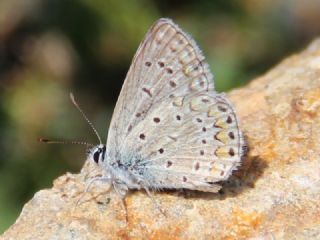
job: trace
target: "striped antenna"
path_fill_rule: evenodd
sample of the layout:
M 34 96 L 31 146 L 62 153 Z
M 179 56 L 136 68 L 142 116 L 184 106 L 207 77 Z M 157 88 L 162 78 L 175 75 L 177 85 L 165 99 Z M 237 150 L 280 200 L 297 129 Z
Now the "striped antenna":
M 69 144 L 84 145 L 88 147 L 92 147 L 95 145 L 86 142 L 84 141 L 77 141 L 69 140 L 71 141 L 65 140 L 52 140 L 45 138 L 39 138 L 38 141 L 43 143 L 52 144 Z

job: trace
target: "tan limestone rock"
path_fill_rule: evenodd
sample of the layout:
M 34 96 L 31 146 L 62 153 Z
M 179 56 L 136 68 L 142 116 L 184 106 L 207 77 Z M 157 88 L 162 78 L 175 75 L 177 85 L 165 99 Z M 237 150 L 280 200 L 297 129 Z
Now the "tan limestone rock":
M 83 193 L 85 188 L 84 181 L 89 175 L 99 174 L 93 166 L 87 163 L 80 174 L 72 174 L 68 173 L 54 181 L 53 189 L 41 190 L 25 205 L 19 219 L 0 237 L 3 239 L 173 239 L 320 239 L 320 40 L 316 40 L 302 53 L 289 57 L 264 75 L 252 81 L 249 85 L 228 94 L 236 109 L 249 146 L 248 156 L 241 168 L 224 186 L 222 191 L 218 194 L 184 191 L 172 191 L 157 193 L 153 197 L 166 212 L 166 217 L 161 213 L 151 198 L 141 191 L 133 192 L 126 197 L 127 215 L 123 203 L 116 194 L 105 186 L 95 185 L 87 193 Z

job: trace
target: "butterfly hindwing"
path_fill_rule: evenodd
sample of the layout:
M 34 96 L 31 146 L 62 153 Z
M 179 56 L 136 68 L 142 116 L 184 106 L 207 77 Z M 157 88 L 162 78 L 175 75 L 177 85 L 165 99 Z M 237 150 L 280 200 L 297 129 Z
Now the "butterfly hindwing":
M 230 105 L 222 96 L 207 92 L 206 94 L 190 95 L 185 97 L 183 105 L 177 106 L 170 100 L 164 101 L 141 122 L 135 128 L 132 136 L 136 136 L 136 141 L 131 141 L 127 148 L 143 157 L 143 161 L 138 163 L 139 171 L 142 171 L 149 186 L 157 188 L 186 188 L 198 190 L 216 191 L 217 187 L 212 187 L 212 183 L 225 180 L 231 175 L 231 172 L 239 166 L 242 154 L 242 139 L 235 114 Z M 155 123 L 154 119 L 161 119 Z M 138 137 L 143 133 L 143 138 Z

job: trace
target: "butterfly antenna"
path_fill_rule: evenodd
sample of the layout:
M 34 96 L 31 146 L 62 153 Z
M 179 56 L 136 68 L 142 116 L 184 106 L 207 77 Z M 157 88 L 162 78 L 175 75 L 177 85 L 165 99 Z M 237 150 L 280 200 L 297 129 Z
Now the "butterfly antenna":
M 88 147 L 92 147 L 95 145 L 86 142 L 84 141 L 74 141 L 58 140 L 52 140 L 45 138 L 39 138 L 38 141 L 43 143 L 54 144 L 71 144 L 84 145 Z
M 70 98 L 75 107 L 77 108 L 87 122 L 90 126 L 96 135 L 100 143 L 101 145 L 102 143 L 101 139 L 97 131 L 91 122 L 87 117 L 78 104 L 75 99 L 73 94 L 71 92 L 70 94 Z

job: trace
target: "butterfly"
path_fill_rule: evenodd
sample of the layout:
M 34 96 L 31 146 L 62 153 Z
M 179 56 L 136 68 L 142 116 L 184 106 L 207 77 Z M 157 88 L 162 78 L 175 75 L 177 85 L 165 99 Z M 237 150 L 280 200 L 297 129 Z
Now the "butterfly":
M 95 177 L 91 182 L 99 180 L 112 184 L 117 193 L 124 197 L 129 189 L 143 189 L 149 194 L 150 190 L 155 191 L 165 189 L 187 189 L 208 192 L 217 192 L 222 187 L 217 183 L 227 180 L 240 165 L 245 152 L 246 147 L 234 109 L 224 95 L 216 92 L 214 88 L 213 77 L 202 53 L 193 39 L 169 19 L 162 18 L 155 22 L 146 35 L 135 55 L 121 90 L 113 115 L 110 126 L 106 145 L 101 143 L 101 139 L 94 128 L 71 95 L 71 99 L 76 106 L 87 120 L 99 138 L 100 144 L 91 148 L 88 152 L 87 160 L 95 163 L 102 171 L 102 177 Z
M 224 95 L 216 92 L 214 88 L 213 77 L 202 53 L 193 39 L 169 19 L 161 18 L 150 29 L 136 52 L 120 93 L 113 115 L 108 133 L 107 144 L 100 144 L 90 149 L 87 159 L 96 163 L 104 171 L 101 179 L 110 182 L 121 196 L 125 196 L 129 189 L 159 190 L 164 189 L 187 189 L 208 192 L 217 192 L 221 187 L 217 182 L 227 180 L 234 170 L 238 168 L 245 153 L 245 144 L 234 109 Z

